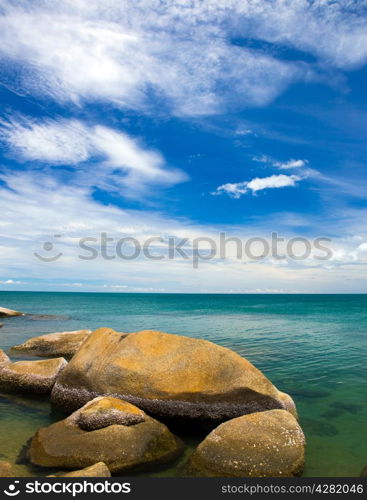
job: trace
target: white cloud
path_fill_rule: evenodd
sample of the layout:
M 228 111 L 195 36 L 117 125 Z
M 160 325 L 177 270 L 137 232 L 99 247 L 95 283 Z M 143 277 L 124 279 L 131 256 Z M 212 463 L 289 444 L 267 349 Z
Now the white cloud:
M 0 19 L 2 38 L 0 53 L 3 60 L 3 83 L 17 92 L 51 96 L 59 101 L 69 100 L 78 103 L 86 99 L 101 99 L 134 109 L 151 110 L 151 94 L 157 97 L 160 106 L 179 116 L 194 116 L 221 112 L 226 109 L 248 106 L 264 106 L 295 81 L 317 79 L 327 80 L 322 74 L 323 68 L 349 68 L 364 64 L 367 56 L 367 30 L 362 17 L 363 6 L 348 1 L 332 2 L 297 0 L 276 0 L 272 2 L 261 2 L 249 0 L 211 0 L 187 2 L 154 0 L 150 1 L 111 0 L 35 1 L 31 3 L 4 2 Z M 316 57 L 318 63 L 282 59 L 283 50 L 277 51 L 277 45 L 303 51 Z M 235 38 L 245 40 L 250 38 L 275 44 L 268 52 L 260 48 L 250 48 L 232 43 Z M 298 26 L 308 26 L 304 31 Z
M 282 170 L 286 170 L 296 168 L 305 168 L 309 164 L 308 160 L 304 159 L 290 159 L 286 161 L 280 161 L 276 160 L 270 156 L 266 155 L 260 155 L 258 156 L 254 156 L 251 160 L 258 162 L 271 165 L 278 168 Z
M 295 168 L 299 168 L 306 167 L 309 161 L 301 159 L 295 160 L 296 159 L 291 159 L 285 162 L 274 162 L 273 165 L 282 170 L 286 170 Z
M 1 138 L 7 142 L 9 146 L 25 160 L 46 162 L 50 162 L 54 164 L 76 164 L 87 160 L 90 156 L 93 146 L 88 129 L 80 122 L 76 120 L 48 120 L 44 122 L 36 122 L 22 117 L 19 121 L 12 119 L 9 121 L 1 120 Z
M 0 284 L 3 285 L 17 285 L 22 284 L 24 283 L 18 280 L 8 279 L 6 280 L 0 280 Z
M 295 186 L 297 181 L 301 181 L 302 177 L 294 175 L 289 175 L 291 176 L 281 174 L 277 175 L 261 178 L 255 178 L 250 181 L 246 181 L 237 183 L 227 183 L 220 186 L 212 193 L 216 195 L 225 193 L 234 198 L 238 198 L 250 191 L 254 194 L 258 191 L 271 188 L 278 188 L 291 186 Z
M 215 195 L 219 195 L 224 193 L 234 198 L 239 198 L 244 194 L 246 194 L 248 190 L 247 187 L 247 183 L 245 180 L 244 182 L 234 183 L 226 183 L 217 187 L 215 191 L 210 194 Z
M 294 175 L 286 176 L 288 175 L 280 174 L 278 175 L 273 175 L 268 177 L 262 178 L 255 178 L 251 180 L 251 181 L 247 183 L 247 187 L 253 191 L 251 192 L 256 192 L 260 190 L 271 188 L 278 188 L 290 186 L 295 186 L 297 181 L 301 181 L 301 177 Z
M 103 126 L 88 126 L 77 120 L 60 120 L 34 121 L 23 118 L 19 120 L 1 121 L 1 127 L 0 136 L 21 159 L 41 162 L 48 165 L 79 165 L 73 177 L 76 184 L 92 184 L 111 190 L 122 190 L 125 195 L 134 196 L 147 186 L 154 185 L 172 185 L 187 179 L 182 171 L 169 167 L 160 153 L 152 150 L 146 149 L 135 139 L 122 132 Z M 91 163 L 85 164 L 88 160 L 95 160 Z

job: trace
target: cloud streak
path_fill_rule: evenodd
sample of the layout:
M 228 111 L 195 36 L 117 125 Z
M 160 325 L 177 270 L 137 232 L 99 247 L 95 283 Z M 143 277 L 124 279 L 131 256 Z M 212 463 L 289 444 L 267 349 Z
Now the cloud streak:
M 262 190 L 286 187 L 294 187 L 298 181 L 302 180 L 302 177 L 294 175 L 288 175 L 280 174 L 261 178 L 257 177 L 249 181 L 245 181 L 237 183 L 227 183 L 217 187 L 215 191 L 212 194 L 216 195 L 225 194 L 237 199 L 249 192 L 256 194 L 257 192 Z

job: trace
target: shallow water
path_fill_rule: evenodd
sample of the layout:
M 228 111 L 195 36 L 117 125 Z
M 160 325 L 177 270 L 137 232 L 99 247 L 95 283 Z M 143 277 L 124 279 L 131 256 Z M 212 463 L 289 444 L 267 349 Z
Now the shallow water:
M 0 292 L 0 305 L 30 313 L 34 315 L 0 320 L 5 325 L 0 330 L 0 347 L 6 349 L 32 336 L 59 331 L 110 326 L 119 331 L 133 332 L 143 329 L 154 329 L 203 338 L 233 349 L 250 360 L 269 377 L 276 386 L 292 395 L 296 402 L 308 443 L 305 476 L 358 476 L 367 462 L 367 402 L 366 379 L 367 339 L 367 295 L 198 295 L 176 294 L 119 294 Z M 51 411 L 47 400 L 0 395 L 0 459 L 14 461 L 20 449 L 38 428 L 61 417 Z M 158 471 L 155 475 L 174 475 L 183 463 L 182 459 L 164 471 Z M 182 437 L 188 446 L 186 457 L 200 437 L 188 434 Z M 22 475 L 45 473 L 19 465 L 16 471 Z

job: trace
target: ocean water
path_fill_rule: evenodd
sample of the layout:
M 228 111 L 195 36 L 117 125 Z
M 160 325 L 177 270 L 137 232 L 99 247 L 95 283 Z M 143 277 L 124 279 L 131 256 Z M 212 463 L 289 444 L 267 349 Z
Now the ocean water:
M 33 314 L 29 316 L 0 320 L 4 325 L 0 330 L 0 347 L 6 350 L 32 336 L 59 331 L 106 326 L 115 328 L 119 331 L 132 332 L 144 329 L 154 329 L 209 340 L 232 349 L 248 359 L 264 372 L 277 387 L 293 396 L 307 440 L 307 452 L 305 476 L 358 476 L 367 462 L 367 401 L 366 378 L 367 343 L 367 295 L 216 295 L 164 294 L 131 294 L 0 292 L 0 305 Z M 52 410 L 46 398 L 39 398 L 0 394 L 0 458 L 14 462 L 21 448 L 38 428 L 63 417 Z M 155 475 L 175 475 L 202 435 L 182 435 L 187 447 L 185 457 Z M 17 471 L 19 475 L 40 475 L 48 473 L 18 464 Z M 36 317 L 38 314 L 55 316 L 51 318 Z

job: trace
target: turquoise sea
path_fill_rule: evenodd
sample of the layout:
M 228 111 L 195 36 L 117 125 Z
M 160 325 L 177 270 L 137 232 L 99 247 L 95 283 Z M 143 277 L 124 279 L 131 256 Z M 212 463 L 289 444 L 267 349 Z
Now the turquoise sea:
M 53 319 L 30 316 L 0 320 L 4 325 L 0 330 L 0 347 L 6 350 L 32 336 L 59 331 L 108 326 L 121 331 L 131 332 L 146 329 L 154 329 L 206 339 L 230 348 L 247 358 L 266 374 L 278 388 L 291 394 L 296 402 L 308 443 L 305 476 L 358 476 L 367 462 L 367 401 L 366 378 L 367 344 L 367 295 L 235 295 L 137 294 L 0 292 L 0 306 L 16 309 L 36 315 L 54 315 Z M 0 458 L 14 462 L 20 449 L 38 428 L 62 417 L 52 411 L 46 399 L 0 394 Z M 187 444 L 186 456 L 201 437 L 188 433 L 182 437 Z M 175 475 L 182 462 L 182 458 L 180 463 L 174 464 L 157 475 Z M 19 464 L 16 471 L 21 475 L 34 475 L 40 473 Z

